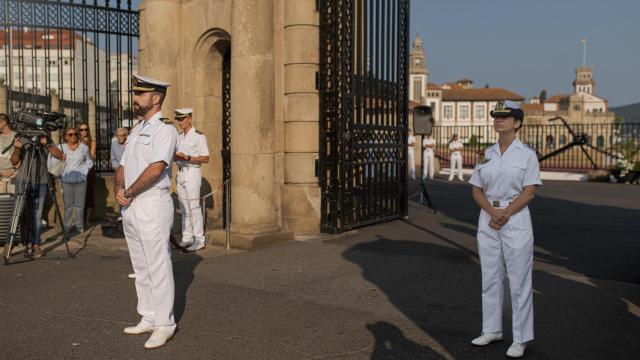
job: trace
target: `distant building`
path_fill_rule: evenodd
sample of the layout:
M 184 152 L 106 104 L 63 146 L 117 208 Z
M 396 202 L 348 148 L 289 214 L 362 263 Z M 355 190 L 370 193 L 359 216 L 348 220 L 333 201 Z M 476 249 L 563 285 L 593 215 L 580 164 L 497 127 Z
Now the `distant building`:
M 418 36 L 413 43 L 410 53 L 410 107 L 420 104 L 430 106 L 434 116 L 436 125 L 441 126 L 474 125 L 488 125 L 490 119 L 489 112 L 499 100 L 525 101 L 524 97 L 506 89 L 500 88 L 473 88 L 473 80 L 465 78 L 452 83 L 437 84 L 428 82 L 428 68 L 422 39 Z
M 569 94 L 557 94 L 550 97 L 543 102 L 537 97 L 533 97 L 525 104 L 523 104 L 523 109 L 526 115 L 528 124 L 547 124 L 549 119 L 559 116 L 564 118 L 567 122 L 575 124 L 610 124 L 615 122 L 615 114 L 609 110 L 608 101 L 595 95 L 595 82 L 593 78 L 593 69 L 590 67 L 578 67 L 576 70 L 576 77 L 573 83 L 573 93 Z

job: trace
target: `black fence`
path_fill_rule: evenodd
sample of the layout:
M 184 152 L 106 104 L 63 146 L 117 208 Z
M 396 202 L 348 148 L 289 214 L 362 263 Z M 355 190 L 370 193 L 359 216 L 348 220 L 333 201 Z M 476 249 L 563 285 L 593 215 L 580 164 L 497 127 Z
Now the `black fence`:
M 409 0 L 321 0 L 320 5 L 320 65 L 319 80 L 320 102 L 320 147 L 317 173 L 321 189 L 321 231 L 335 233 L 383 221 L 401 218 L 407 212 L 407 169 L 406 165 L 408 116 L 407 108 Z
M 139 35 L 139 13 L 132 9 L 132 1 L 110 0 L 0 0 L 0 80 L 7 92 L 5 108 L 7 112 L 28 108 L 64 112 L 71 123 L 88 122 L 95 125 L 96 134 L 92 134 L 97 141 L 97 153 L 96 166 L 99 171 L 110 171 L 109 150 L 111 139 L 115 131 L 124 121 L 132 118 L 132 97 L 129 78 L 137 69 L 137 39 Z
M 640 163 L 640 124 L 571 124 L 567 127 L 559 123 L 543 125 L 524 125 L 518 135 L 520 140 L 534 149 L 542 160 L 540 164 L 542 169 L 549 170 L 567 170 L 582 171 L 595 168 L 604 169 L 613 169 L 621 158 L 625 158 L 631 162 Z M 473 167 L 484 149 L 497 141 L 497 135 L 491 125 L 483 126 L 439 126 L 434 128 L 434 136 L 437 143 L 436 154 L 441 160 L 441 164 L 449 164 L 448 144 L 453 134 L 457 134 L 464 145 L 463 158 L 463 164 L 468 167 Z

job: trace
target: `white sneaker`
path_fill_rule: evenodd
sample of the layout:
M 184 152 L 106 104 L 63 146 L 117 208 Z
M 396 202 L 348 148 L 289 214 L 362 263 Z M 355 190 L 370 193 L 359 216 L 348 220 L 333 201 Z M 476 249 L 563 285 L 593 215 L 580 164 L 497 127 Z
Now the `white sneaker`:
M 139 323 L 135 326 L 127 327 L 124 329 L 124 333 L 130 335 L 137 335 L 152 332 L 155 330 L 154 326 L 150 324 L 140 321 L 142 322 Z
M 502 340 L 502 333 L 500 332 L 492 332 L 488 333 L 482 333 L 482 335 L 481 336 L 476 338 L 471 341 L 471 344 L 475 346 L 484 346 L 488 345 L 493 342 Z
M 186 248 L 187 251 L 191 252 L 195 252 L 205 247 L 205 242 L 194 241 L 194 243 L 187 247 Z
M 520 358 L 524 356 L 524 353 L 526 348 L 526 344 L 522 343 L 518 343 L 514 342 L 509 348 L 506 354 L 508 356 L 506 357 L 515 358 Z
M 166 326 L 162 326 L 153 331 L 153 333 L 147 341 L 144 346 L 147 349 L 151 349 L 160 347 L 166 344 L 173 336 L 174 331 L 174 327 Z
M 129 275 L 128 273 L 128 278 L 131 279 L 136 279 L 136 274 L 134 273 L 130 273 Z

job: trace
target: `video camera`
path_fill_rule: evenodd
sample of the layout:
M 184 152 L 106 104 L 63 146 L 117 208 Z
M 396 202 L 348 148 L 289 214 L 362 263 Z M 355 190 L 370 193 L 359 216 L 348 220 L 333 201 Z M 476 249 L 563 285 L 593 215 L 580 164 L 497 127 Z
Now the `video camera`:
M 15 137 L 20 139 L 24 146 L 32 146 L 38 143 L 38 139 L 43 136 L 47 137 L 47 143 L 51 142 L 49 135 L 51 131 L 55 131 L 64 127 L 66 115 L 62 113 L 52 112 L 47 112 L 36 109 L 27 109 L 14 112 L 10 117 L 10 127 L 17 133 Z M 5 149 L 0 149 L 3 153 L 11 147 Z
M 36 109 L 29 109 L 15 112 L 11 116 L 11 126 L 16 132 L 25 131 L 40 131 L 44 133 L 44 131 L 54 131 L 64 127 L 66 114 L 54 112 L 46 112 Z

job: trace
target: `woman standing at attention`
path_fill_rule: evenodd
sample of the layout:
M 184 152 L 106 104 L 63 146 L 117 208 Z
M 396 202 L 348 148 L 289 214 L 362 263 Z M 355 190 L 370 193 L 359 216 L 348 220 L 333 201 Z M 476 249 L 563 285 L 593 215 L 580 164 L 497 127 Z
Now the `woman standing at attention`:
M 89 223 L 91 219 L 93 209 L 95 205 L 95 190 L 96 174 L 95 167 L 92 167 L 87 175 L 87 181 L 84 215 L 85 223 Z M 97 147 L 96 142 L 92 137 L 88 124 L 83 122 L 79 126 L 79 138 L 80 142 L 88 147 L 92 162 L 95 161 L 96 155 L 96 149 Z
M 518 358 L 524 355 L 526 343 L 534 339 L 532 281 L 533 251 L 533 235 L 532 224 L 528 205 L 534 198 L 537 186 L 542 185 L 536 153 L 517 138 L 516 134 L 523 124 L 524 114 L 518 103 L 510 101 L 500 101 L 491 113 L 494 118 L 494 128 L 498 135 L 498 142 L 485 150 L 485 158 L 477 164 L 470 182 L 473 186 L 472 194 L 475 201 L 481 208 L 479 219 L 477 236 L 482 275 L 482 335 L 471 342 L 476 346 L 483 346 L 502 339 L 502 306 L 504 294 L 504 285 L 505 269 L 509 282 L 512 306 L 513 342 L 506 354 L 510 358 Z

